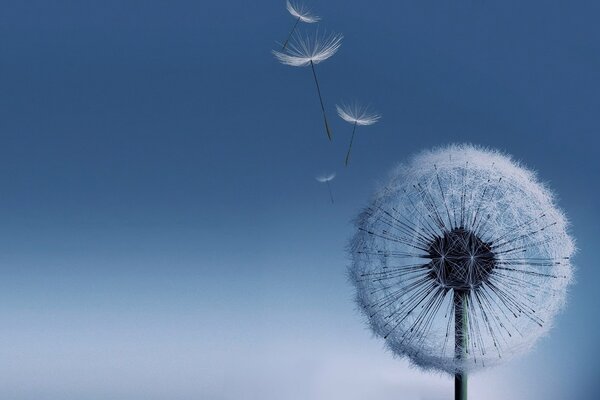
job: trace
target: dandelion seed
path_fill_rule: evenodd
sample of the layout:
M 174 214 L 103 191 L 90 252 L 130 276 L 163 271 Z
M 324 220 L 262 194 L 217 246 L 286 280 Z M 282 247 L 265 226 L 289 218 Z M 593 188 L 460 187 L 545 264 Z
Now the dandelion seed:
M 286 7 L 288 11 L 296 20 L 295 24 L 294 24 L 292 29 L 288 35 L 282 46 L 283 51 L 286 47 L 299 22 L 310 23 L 308 24 L 315 23 L 320 21 L 320 17 L 313 15 L 311 11 L 302 4 L 294 2 L 288 0 L 286 3 Z
M 348 104 L 336 105 L 338 115 L 345 121 L 353 124 L 353 128 L 350 143 L 345 160 L 345 164 L 347 167 L 356 129 L 358 125 L 366 126 L 375 124 L 381 117 L 381 115 L 370 111 L 369 106 L 362 106 L 357 103 Z
M 398 356 L 408 357 L 416 366 L 455 374 L 455 399 L 466 399 L 467 373 L 483 367 L 498 364 L 529 349 L 550 327 L 553 318 L 563 305 L 572 273 L 570 258 L 574 252 L 573 240 L 568 233 L 566 218 L 556 206 L 551 192 L 537 180 L 534 174 L 508 157 L 497 152 L 468 145 L 455 145 L 420 154 L 394 171 L 388 186 L 378 193 L 356 221 L 358 230 L 351 243 L 350 250 L 353 260 L 348 272 L 356 290 L 356 299 L 375 334 L 385 339 L 388 347 Z
M 334 203 L 334 199 L 332 193 L 331 187 L 329 182 L 333 180 L 336 176 L 336 175 L 335 171 L 333 173 L 321 175 L 315 178 L 318 182 L 322 183 L 326 183 L 330 197 L 331 202 L 332 204 Z
M 317 32 L 314 36 L 303 36 L 299 34 L 295 34 L 284 52 L 272 51 L 275 57 L 283 64 L 292 66 L 301 67 L 309 66 L 311 67 L 318 94 L 326 131 L 329 140 L 332 140 L 332 134 L 328 123 L 323 100 L 315 69 L 315 65 L 326 60 L 335 54 L 341 45 L 343 36 L 339 34 L 321 35 Z

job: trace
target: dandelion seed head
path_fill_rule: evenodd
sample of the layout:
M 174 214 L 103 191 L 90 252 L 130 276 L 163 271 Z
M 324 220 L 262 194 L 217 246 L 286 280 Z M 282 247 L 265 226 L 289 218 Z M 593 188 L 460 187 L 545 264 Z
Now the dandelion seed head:
M 341 46 L 343 35 L 339 34 L 320 34 L 318 32 L 313 35 L 304 35 L 300 33 L 295 33 L 292 38 L 283 51 L 279 51 L 273 50 L 272 52 L 277 59 L 282 63 L 286 65 L 302 67 L 312 64 L 317 64 L 322 62 L 333 56 Z
M 286 3 L 286 7 L 289 13 L 294 17 L 305 23 L 314 23 L 319 22 L 321 18 L 315 15 L 313 15 L 311 11 L 303 4 L 298 3 L 287 0 Z
M 369 107 L 361 105 L 355 102 L 347 104 L 336 105 L 336 109 L 339 116 L 344 120 L 352 124 L 361 125 L 365 126 L 375 124 L 381 117 L 381 115 L 377 113 L 371 111 Z
M 555 315 L 564 305 L 567 289 L 572 280 L 571 257 L 575 249 L 564 214 L 559 210 L 549 189 L 530 171 L 508 156 L 495 151 L 469 145 L 453 145 L 421 153 L 393 171 L 387 185 L 375 195 L 370 204 L 356 219 L 357 232 L 348 247 L 352 258 L 349 275 L 356 290 L 356 300 L 374 333 L 385 339 L 387 347 L 397 356 L 406 357 L 415 365 L 452 374 L 468 372 L 503 362 L 526 351 L 549 330 Z M 463 299 L 466 333 L 463 337 L 455 337 L 456 298 Z M 457 358 L 456 349 L 462 346 L 464 354 Z

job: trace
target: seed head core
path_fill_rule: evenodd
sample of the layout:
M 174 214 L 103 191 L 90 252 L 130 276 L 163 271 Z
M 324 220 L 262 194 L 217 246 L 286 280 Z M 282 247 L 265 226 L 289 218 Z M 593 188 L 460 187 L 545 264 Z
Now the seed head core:
M 429 246 L 428 251 L 431 260 L 429 264 L 431 277 L 442 287 L 449 288 L 459 291 L 467 291 L 477 288 L 487 281 L 496 264 L 496 260 L 491 243 L 486 243 L 475 233 L 463 227 L 458 227 L 445 232 L 442 236 L 436 237 Z

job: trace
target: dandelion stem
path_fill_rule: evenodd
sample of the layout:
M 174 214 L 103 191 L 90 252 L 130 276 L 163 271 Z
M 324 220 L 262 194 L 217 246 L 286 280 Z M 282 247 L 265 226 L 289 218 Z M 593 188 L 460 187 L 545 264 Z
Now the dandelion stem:
M 316 85 L 319 98 L 322 111 L 323 114 L 325 127 L 327 135 L 330 141 L 332 140 L 332 136 L 328 123 L 325 110 L 324 104 L 322 98 L 321 92 L 314 66 L 314 64 L 311 59 L 310 63 Z
M 468 292 L 459 290 L 454 290 L 455 333 L 455 359 L 460 360 L 467 356 L 468 336 L 467 337 L 468 319 Z M 465 372 L 455 373 L 455 400 L 467 400 L 467 376 Z
M 282 46 L 282 51 L 285 50 L 286 47 L 289 41 L 297 26 L 300 21 L 300 17 L 298 17 L 292 29 L 286 39 Z
M 349 160 L 350 154 L 356 129 L 357 125 L 357 122 L 355 122 L 353 127 L 350 144 L 347 153 L 345 160 L 345 164 L 347 167 Z
M 326 183 L 329 193 L 332 205 L 333 203 L 334 205 L 334 201 L 331 188 L 328 180 Z

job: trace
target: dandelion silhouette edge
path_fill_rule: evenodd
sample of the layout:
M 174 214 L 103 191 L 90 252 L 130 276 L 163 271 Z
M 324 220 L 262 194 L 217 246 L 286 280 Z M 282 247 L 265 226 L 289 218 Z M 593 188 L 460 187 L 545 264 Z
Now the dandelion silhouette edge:
M 504 153 L 463 143 L 417 153 L 409 162 L 394 169 L 386 186 L 376 193 L 369 205 L 355 220 L 357 231 L 348 246 L 352 260 L 347 273 L 356 290 L 356 301 L 374 334 L 385 339 L 386 346 L 394 355 L 407 358 L 416 366 L 452 374 L 469 372 L 500 363 L 525 352 L 550 329 L 554 315 L 564 306 L 567 289 L 572 280 L 571 257 L 575 250 L 574 242 L 568 232 L 568 221 L 556 205 L 551 191 L 536 179 L 536 175 Z M 454 332 L 454 300 L 459 295 L 469 299 L 465 304 L 468 332 L 463 358 L 457 359 Z

